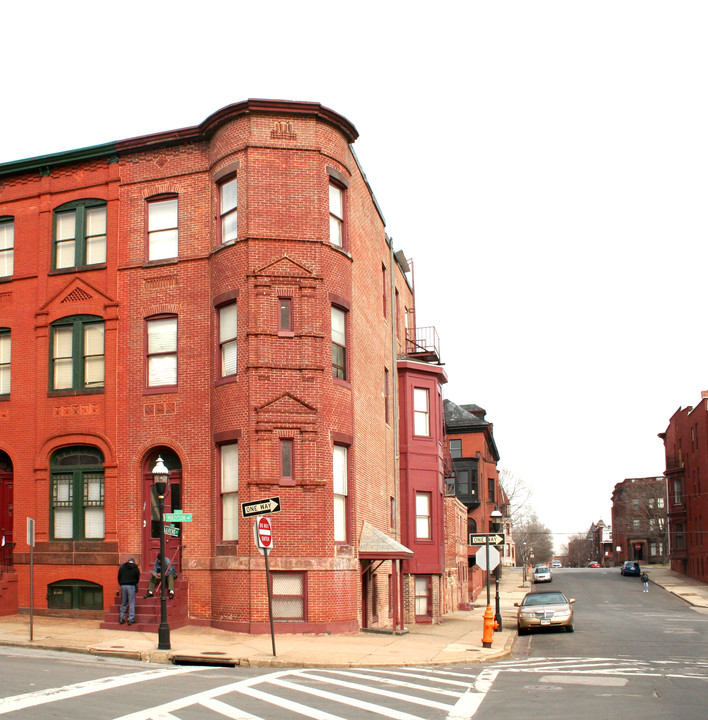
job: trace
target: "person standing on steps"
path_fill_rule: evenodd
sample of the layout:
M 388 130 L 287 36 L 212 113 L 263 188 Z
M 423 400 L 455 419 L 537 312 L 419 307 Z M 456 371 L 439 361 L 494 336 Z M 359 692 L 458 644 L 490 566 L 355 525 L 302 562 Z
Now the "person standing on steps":
M 126 621 L 126 609 L 128 612 L 128 617 L 127 621 L 129 625 L 134 624 L 135 620 L 135 612 L 136 592 L 140 577 L 140 570 L 132 557 L 120 566 L 118 572 L 118 582 L 120 586 L 121 598 L 121 603 L 119 615 L 119 623 L 123 625 Z
M 641 575 L 641 580 L 643 584 L 643 592 L 649 592 L 649 577 L 646 571 L 644 571 Z
M 154 565 L 149 582 L 148 591 L 144 597 L 147 598 L 153 597 L 155 589 L 162 579 L 162 572 L 161 567 L 160 556 L 159 553 L 156 559 Z M 168 595 L 170 599 L 174 599 L 174 583 L 177 576 L 177 572 L 169 557 L 167 560 L 167 570 L 166 574 Z

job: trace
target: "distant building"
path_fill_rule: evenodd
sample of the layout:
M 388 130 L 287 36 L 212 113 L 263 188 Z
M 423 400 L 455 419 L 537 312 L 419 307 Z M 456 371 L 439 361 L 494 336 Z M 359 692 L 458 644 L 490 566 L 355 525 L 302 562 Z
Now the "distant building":
M 454 466 L 454 477 L 448 479 L 447 494 L 455 496 L 467 509 L 467 534 L 479 533 L 484 534 L 496 530 L 503 531 L 507 524 L 505 520 L 508 515 L 507 506 L 508 502 L 500 487 L 497 465 L 500 458 L 493 434 L 493 425 L 485 419 L 486 411 L 477 405 L 458 405 L 449 400 L 444 400 L 445 423 L 449 450 Z M 475 556 L 480 547 L 470 547 L 468 551 L 473 571 L 470 576 L 470 595 L 473 600 L 480 592 L 485 576 L 476 566 Z M 502 513 L 501 527 L 495 528 L 490 515 L 496 508 Z M 509 537 L 501 550 L 501 558 L 514 556 L 508 546 Z
M 664 441 L 666 465 L 665 473 L 668 493 L 669 555 L 672 569 L 708 583 L 708 391 L 703 391 L 701 400 L 695 408 L 690 406 L 677 410 L 671 418 L 667 429 L 658 435 Z
M 666 481 L 663 477 L 628 478 L 616 485 L 612 497 L 612 541 L 615 547 L 615 561 L 620 563 L 630 559 L 646 563 L 663 563 L 666 558 L 668 537 Z

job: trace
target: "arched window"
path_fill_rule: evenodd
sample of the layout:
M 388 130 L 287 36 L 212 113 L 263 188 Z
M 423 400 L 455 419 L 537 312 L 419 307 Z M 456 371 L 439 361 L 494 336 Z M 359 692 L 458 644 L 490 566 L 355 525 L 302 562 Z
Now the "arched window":
M 51 459 L 51 490 L 52 536 L 54 540 L 101 540 L 105 537 L 104 518 L 104 505 L 105 491 L 104 484 L 103 455 L 97 448 L 88 446 L 72 446 L 55 451 Z

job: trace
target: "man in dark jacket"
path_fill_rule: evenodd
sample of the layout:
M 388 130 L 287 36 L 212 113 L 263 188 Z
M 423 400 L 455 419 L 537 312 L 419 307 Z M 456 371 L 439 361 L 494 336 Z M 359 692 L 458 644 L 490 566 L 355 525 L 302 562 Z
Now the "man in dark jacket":
M 119 620 L 120 624 L 125 623 L 126 608 L 128 611 L 128 624 L 134 624 L 135 620 L 135 612 L 136 592 L 140 577 L 140 571 L 132 556 L 128 561 L 124 563 L 119 567 L 118 574 L 118 582 L 120 586 L 121 594 L 121 602 Z

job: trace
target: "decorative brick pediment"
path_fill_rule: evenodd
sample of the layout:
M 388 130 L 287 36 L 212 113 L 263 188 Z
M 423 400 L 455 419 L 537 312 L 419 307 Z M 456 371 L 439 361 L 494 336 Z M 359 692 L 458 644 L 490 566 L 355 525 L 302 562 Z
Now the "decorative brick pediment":
M 108 308 L 117 308 L 118 303 L 112 298 L 83 280 L 76 277 L 70 281 L 38 310 L 37 315 L 61 317 L 70 314 L 88 313 L 102 315 L 109 315 L 113 313 Z
M 279 396 L 255 409 L 257 426 L 259 430 L 267 430 L 271 431 L 277 428 L 295 428 L 301 430 L 311 430 L 317 419 L 317 409 L 289 393 L 284 393 Z
M 304 265 L 294 260 L 286 254 L 255 270 L 253 274 L 257 277 L 291 277 L 306 278 L 313 277 L 314 273 Z

